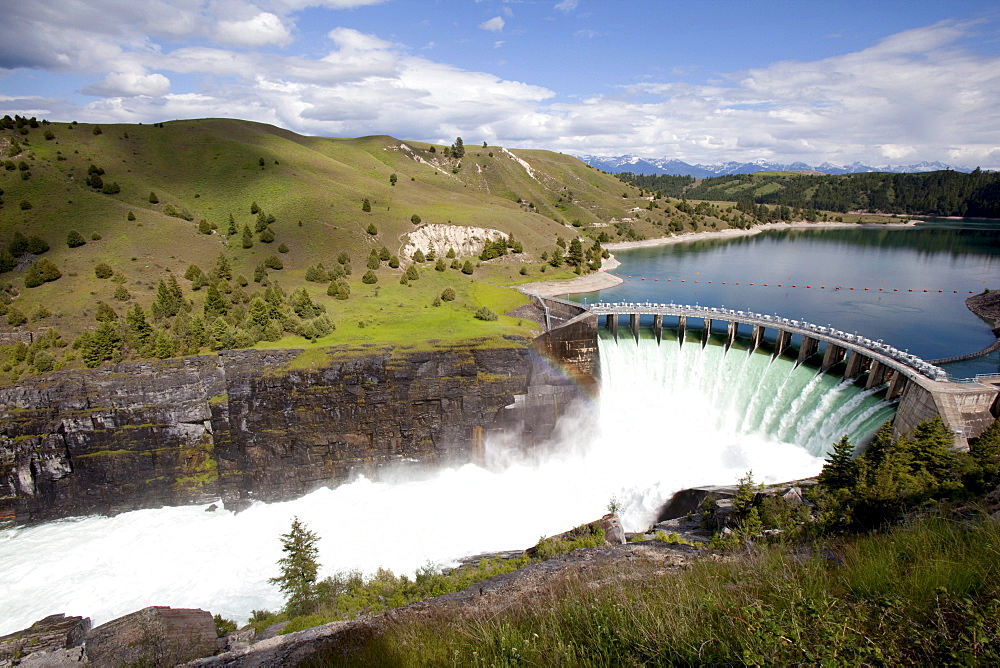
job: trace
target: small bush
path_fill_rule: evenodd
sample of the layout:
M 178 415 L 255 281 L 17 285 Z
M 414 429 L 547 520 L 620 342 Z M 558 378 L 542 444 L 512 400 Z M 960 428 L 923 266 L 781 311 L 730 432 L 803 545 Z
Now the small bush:
M 25 199 L 22 199 L 19 204 L 21 210 L 29 210 L 33 207 L 29 200 Z
M 265 267 L 272 269 L 279 270 L 283 269 L 283 264 L 277 256 L 272 255 L 265 259 L 264 263 Z
M 450 287 L 446 287 L 441 294 L 441 300 L 449 302 L 456 300 L 456 293 L 454 289 Z
M 101 262 L 96 265 L 94 269 L 95 275 L 98 279 L 106 279 L 111 277 L 113 273 L 112 267 L 108 264 L 104 262 Z
M 68 233 L 67 238 L 67 245 L 71 248 L 75 248 L 80 246 L 85 245 L 86 242 L 82 235 L 76 230 L 73 230 Z
M 92 233 L 91 238 L 93 241 L 97 241 L 102 239 L 102 235 L 96 232 Z
M 486 306 L 484 306 L 479 308 L 476 312 L 474 316 L 477 319 L 485 321 L 494 321 L 498 320 L 498 316 L 493 310 Z
M 372 270 L 366 272 L 362 278 L 362 282 L 366 284 L 373 284 L 377 283 L 377 277 Z

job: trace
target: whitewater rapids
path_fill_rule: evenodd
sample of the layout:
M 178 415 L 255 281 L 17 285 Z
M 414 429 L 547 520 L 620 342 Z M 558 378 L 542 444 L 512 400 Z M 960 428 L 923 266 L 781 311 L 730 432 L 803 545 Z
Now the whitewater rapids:
M 72 519 L 0 532 L 0 635 L 17 631 L 54 612 L 91 617 L 94 626 L 150 605 L 203 608 L 243 623 L 254 609 L 279 609 L 283 598 L 268 578 L 276 575 L 281 533 L 287 532 L 294 515 L 319 535 L 321 577 L 352 568 L 371 573 L 379 567 L 410 574 L 428 564 L 446 566 L 459 557 L 491 551 L 527 548 L 540 538 L 600 517 L 613 497 L 623 504 L 626 530 L 644 530 L 674 491 L 690 486 L 732 483 L 750 469 L 758 481 L 775 482 L 816 475 L 831 444 L 847 433 L 857 442 L 869 436 L 895 409 L 873 393 L 790 361 L 735 349 L 725 353 L 721 347 L 623 339 L 620 343 L 601 340 L 602 377 L 600 402 L 579 406 L 548 445 L 525 457 L 505 443 L 487 443 L 488 467 L 468 465 L 408 479 L 405 473 L 377 482 L 363 478 L 286 503 L 256 504 L 238 515 L 222 510 L 207 513 L 203 506 L 136 511 L 115 516 Z

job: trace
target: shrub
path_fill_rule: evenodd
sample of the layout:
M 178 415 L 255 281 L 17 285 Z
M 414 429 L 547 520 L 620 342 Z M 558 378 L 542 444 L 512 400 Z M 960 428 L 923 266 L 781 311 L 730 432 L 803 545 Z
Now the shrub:
M 54 281 L 61 277 L 61 273 L 55 265 L 50 261 L 46 259 L 38 259 L 28 270 L 25 275 L 25 287 L 32 288 L 42 285 L 44 283 Z
M 86 242 L 82 235 L 76 230 L 73 230 L 68 233 L 67 238 L 67 245 L 71 248 L 75 248 L 84 245 Z
M 127 220 L 130 221 L 135 221 L 136 217 L 134 213 L 130 210 L 127 215 Z
M 25 199 L 22 199 L 19 204 L 21 210 L 29 210 L 33 207 L 29 200 Z
M 119 285 L 116 289 L 114 294 L 114 298 L 119 301 L 127 301 L 131 299 L 131 295 L 129 291 L 123 285 Z
M 272 243 L 275 239 L 275 234 L 272 229 L 268 226 L 261 232 L 259 238 L 262 243 Z
M 426 260 L 423 252 L 418 248 L 412 256 L 412 261 L 418 263 L 422 263 Z
M 279 253 L 288 253 L 289 251 L 289 247 L 284 243 L 283 243 L 279 245 L 278 249 Z
M 446 287 L 441 294 L 441 300 L 449 302 L 456 300 L 456 294 L 454 289 L 450 287 Z
M 366 284 L 373 284 L 377 283 L 377 277 L 372 270 L 366 272 L 362 278 L 362 282 Z
M 26 323 L 28 319 L 21 311 L 16 308 L 10 308 L 7 313 L 7 324 L 13 327 L 17 327 Z
M 152 204 L 158 204 L 159 202 L 158 196 L 157 196 L 155 192 L 151 191 L 149 195 L 148 201 Z
M 100 279 L 106 279 L 111 277 L 113 273 L 112 267 L 109 264 L 102 262 L 96 265 L 94 269 L 96 277 Z
M 472 275 L 474 271 L 474 268 L 470 260 L 466 260 L 462 268 L 462 273 L 468 275 Z
M 474 316 L 477 319 L 485 321 L 494 321 L 498 320 L 498 316 L 493 310 L 486 306 L 484 306 L 479 308 L 476 312 Z
M 435 270 L 439 272 L 446 272 L 447 266 L 443 259 L 439 258 L 435 265 Z
M 362 205 L 362 211 L 365 212 L 370 212 L 371 210 L 371 206 L 370 202 L 368 198 L 364 198 Z
M 374 236 L 378 234 L 378 230 L 374 223 L 370 223 L 367 228 L 367 230 L 366 230 L 368 234 Z
M 264 262 L 264 266 L 271 269 L 279 270 L 283 269 L 283 264 L 279 258 L 275 254 L 267 257 Z
M 91 238 L 93 241 L 97 241 L 102 239 L 102 235 L 96 232 L 92 233 Z
M 48 251 L 50 247 L 46 241 L 36 235 L 31 235 L 26 240 L 26 252 L 36 255 L 42 254 Z
M 211 234 L 212 230 L 210 225 L 206 219 L 201 219 L 198 225 L 198 229 L 199 233 L 207 235 Z
M 410 219 L 412 224 L 416 225 L 420 224 L 422 219 L 419 215 L 415 214 L 413 214 Z

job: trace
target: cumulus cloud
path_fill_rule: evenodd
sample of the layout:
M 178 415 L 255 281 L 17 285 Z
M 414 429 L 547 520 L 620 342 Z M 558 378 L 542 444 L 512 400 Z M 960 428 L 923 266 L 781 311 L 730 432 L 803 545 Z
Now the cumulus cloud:
M 122 97 L 145 96 L 154 97 L 166 95 L 170 89 L 170 81 L 166 76 L 157 73 L 149 74 L 138 72 L 127 73 L 121 72 L 112 72 L 107 75 L 103 81 L 84 87 L 81 92 L 86 95 L 109 97 Z
M 575 10 L 578 6 L 580 0 L 563 0 L 556 4 L 554 8 L 559 11 L 568 12 Z
M 499 32 L 504 28 L 505 22 L 503 18 L 498 16 L 484 22 L 477 27 L 488 31 Z
M 299 132 L 347 136 L 386 133 L 408 139 L 449 140 L 456 136 L 476 136 L 513 146 L 594 153 L 676 157 L 691 162 L 756 159 L 884 163 L 921 159 L 1000 168 L 1000 55 L 972 52 L 963 46 L 975 27 L 972 23 L 944 22 L 893 35 L 863 50 L 811 61 L 783 61 L 739 72 L 715 73 L 716 79 L 698 83 L 677 80 L 688 72 L 666 70 L 662 80 L 622 85 L 617 94 L 567 99 L 544 87 L 415 56 L 407 47 L 345 26 L 329 31 L 324 52 L 290 55 L 252 48 L 288 44 L 293 36 L 293 12 L 306 6 L 351 7 L 380 0 L 250 0 L 208 3 L 203 0 L 106 0 L 103 12 L 71 0 L 52 0 L 41 5 L 15 2 L 0 21 L 0 67 L 80 74 L 92 82 L 80 92 L 102 98 L 80 107 L 65 99 L 18 98 L 3 105 L 55 120 L 146 122 L 167 118 L 229 116 L 276 124 Z M 506 24 L 500 15 L 478 27 L 500 33 Z M 167 37 L 178 32 L 199 40 L 183 40 L 179 47 Z M 573 10 L 575 2 L 559 2 L 559 11 Z
M 216 34 L 218 40 L 224 43 L 249 47 L 259 47 L 271 45 L 286 45 L 291 41 L 292 37 L 289 30 L 278 16 L 269 12 L 261 12 L 252 17 L 242 20 L 223 20 L 218 23 Z

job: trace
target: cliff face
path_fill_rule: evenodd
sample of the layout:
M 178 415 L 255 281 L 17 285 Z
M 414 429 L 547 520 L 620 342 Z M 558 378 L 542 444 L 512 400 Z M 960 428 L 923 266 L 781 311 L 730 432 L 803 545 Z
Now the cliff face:
M 521 403 L 532 392 L 543 398 L 535 407 L 554 420 L 560 409 L 554 398 L 567 402 L 580 394 L 575 385 L 539 374 L 537 355 L 530 347 L 367 354 L 312 351 L 298 359 L 298 351 L 241 351 L 164 362 L 124 364 L 90 371 L 61 372 L 0 390 L 0 516 L 20 523 L 97 513 L 115 513 L 137 508 L 206 502 L 220 497 L 231 508 L 257 499 L 271 501 L 297 497 L 318 487 L 344 481 L 357 472 L 376 476 L 381 466 L 401 462 L 431 465 L 478 460 L 484 437 L 501 431 L 523 429 L 524 411 L 504 409 Z

